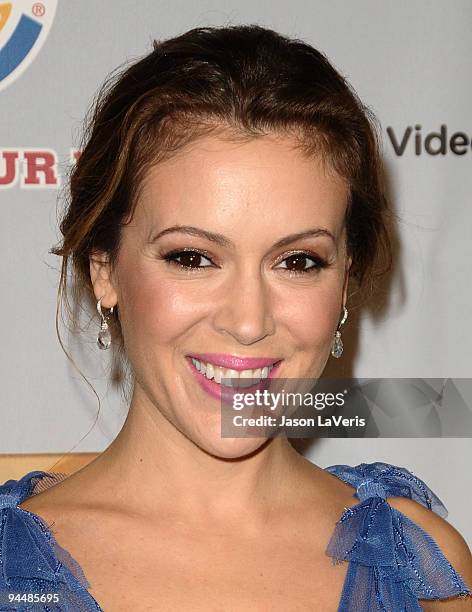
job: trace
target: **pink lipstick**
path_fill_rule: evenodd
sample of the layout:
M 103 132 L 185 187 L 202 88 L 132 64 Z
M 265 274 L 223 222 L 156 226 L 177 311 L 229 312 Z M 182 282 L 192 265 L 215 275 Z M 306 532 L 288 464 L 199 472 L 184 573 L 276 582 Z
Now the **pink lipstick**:
M 217 353 L 193 353 L 188 355 L 188 357 L 193 357 L 201 361 L 225 368 L 230 368 L 236 370 L 255 369 L 273 365 L 282 359 L 278 357 L 242 357 L 229 354 Z
M 278 372 L 282 360 L 275 358 L 243 358 L 227 355 L 205 353 L 201 354 L 194 354 L 187 356 L 186 360 L 194 377 L 202 389 L 215 399 L 231 404 L 235 394 L 253 393 L 258 390 L 268 389 L 270 386 L 271 379 L 275 378 Z M 268 378 L 261 380 L 255 384 L 248 387 L 229 387 L 209 379 L 196 368 L 192 362 L 192 357 L 205 362 L 209 362 L 222 367 L 238 370 L 253 369 L 274 365 L 269 373 Z M 224 359 L 218 359 L 218 357 L 224 357 Z M 254 363 L 263 365 L 253 365 Z

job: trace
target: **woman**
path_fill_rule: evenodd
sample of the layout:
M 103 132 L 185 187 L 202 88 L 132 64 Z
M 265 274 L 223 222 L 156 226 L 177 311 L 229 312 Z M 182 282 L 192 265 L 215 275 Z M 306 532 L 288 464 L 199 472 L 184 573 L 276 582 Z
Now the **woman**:
M 64 241 L 54 252 L 63 257 L 62 290 L 66 294 L 68 263 L 72 261 L 77 301 L 91 299 L 101 315 L 100 348 L 123 349 L 132 371 L 133 389 L 127 420 L 114 442 L 89 465 L 65 479 L 37 471 L 3 485 L 3 594 L 47 591 L 57 598 L 50 610 L 471 610 L 472 562 L 463 538 L 434 511 L 444 507 L 423 482 L 401 468 L 380 464 L 321 469 L 299 455 L 285 438 L 223 438 L 220 433 L 221 378 L 316 378 L 322 373 L 330 355 L 341 356 L 340 326 L 346 315 L 349 279 L 365 285 L 388 252 L 387 209 L 381 188 L 378 150 L 372 121 L 352 90 L 322 55 L 310 46 L 258 26 L 196 29 L 155 45 L 154 51 L 117 76 L 99 98 L 71 182 L 71 200 L 61 225 Z M 14 602 L 4 609 L 24 609 Z

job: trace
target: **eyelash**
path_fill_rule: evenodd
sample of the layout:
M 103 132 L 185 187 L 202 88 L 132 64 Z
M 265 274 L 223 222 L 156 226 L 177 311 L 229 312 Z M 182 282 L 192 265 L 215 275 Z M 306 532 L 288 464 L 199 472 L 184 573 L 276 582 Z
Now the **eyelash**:
M 316 255 L 303 251 L 294 251 L 279 262 L 279 264 L 293 257 L 300 256 L 311 261 L 315 264 L 304 270 L 286 270 L 291 277 L 296 276 L 298 277 L 316 273 L 325 268 L 329 267 L 330 265 L 327 261 Z M 196 255 L 203 257 L 211 261 L 208 253 L 193 249 L 181 249 L 168 252 L 161 257 L 170 265 L 176 265 L 190 273 L 199 273 L 202 269 L 212 267 L 211 265 L 194 267 L 190 266 L 186 266 L 175 259 L 185 254 Z

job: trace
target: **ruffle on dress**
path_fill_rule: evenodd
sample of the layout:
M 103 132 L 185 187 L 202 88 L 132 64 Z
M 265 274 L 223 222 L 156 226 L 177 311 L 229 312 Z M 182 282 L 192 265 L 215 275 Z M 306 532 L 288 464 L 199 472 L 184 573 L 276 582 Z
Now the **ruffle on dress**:
M 422 610 L 419 599 L 430 600 L 472 595 L 471 591 L 446 558 L 431 536 L 401 512 L 390 506 L 386 499 L 390 497 L 402 497 L 412 499 L 443 517 L 448 515 L 444 505 L 425 483 L 406 469 L 379 462 L 356 466 L 338 465 L 325 468 L 329 472 L 355 488 L 359 503 L 345 510 L 334 531 L 326 552 L 336 562 L 348 561 L 349 565 L 344 585 L 338 612 L 417 612 Z
M 22 501 L 42 488 L 42 479 L 47 480 L 49 484 L 54 484 L 65 478 L 65 474 L 56 474 L 33 470 L 18 480 L 9 480 L 0 486 L 0 612 L 29 612 L 41 610 L 48 612 L 95 612 L 102 609 L 87 591 L 89 585 L 81 568 L 68 552 L 58 545 L 46 523 L 38 516 L 18 507 Z M 10 601 L 10 596 L 17 596 L 16 600 Z

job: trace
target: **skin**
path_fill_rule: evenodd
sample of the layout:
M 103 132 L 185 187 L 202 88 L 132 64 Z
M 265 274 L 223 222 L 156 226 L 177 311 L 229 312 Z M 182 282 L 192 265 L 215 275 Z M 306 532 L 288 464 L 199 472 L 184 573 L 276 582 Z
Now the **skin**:
M 139 592 L 140 609 L 158 609 L 227 610 L 313 610 L 313 600 L 323 610 L 337 610 L 347 564 L 333 565 L 324 551 L 344 507 L 357 503 L 351 488 L 300 456 L 284 438 L 221 438 L 219 431 L 219 402 L 202 391 L 191 374 L 185 355 L 194 352 L 221 352 L 241 356 L 273 356 L 283 359 L 279 377 L 310 378 L 320 376 L 329 357 L 332 339 L 346 302 L 350 259 L 346 251 L 345 218 L 349 186 L 316 158 L 305 158 L 289 138 L 272 135 L 240 144 L 207 136 L 149 171 L 132 221 L 124 226 L 118 262 L 112 270 L 105 253 L 94 253 L 89 268 L 96 298 L 107 308 L 118 304 L 126 349 L 136 380 L 128 417 L 117 438 L 97 459 L 58 485 L 23 502 L 22 507 L 38 514 L 54 525 L 55 539 L 79 561 L 91 585 L 91 592 L 106 610 L 132 610 Z M 193 249 L 207 253 L 197 264 L 204 267 L 192 273 L 163 259 L 163 255 L 175 250 Z M 234 246 L 225 246 L 200 237 L 172 231 L 153 242 L 152 237 L 174 225 L 189 225 L 222 235 Z M 310 273 L 291 275 L 293 251 L 325 260 L 330 265 Z M 470 569 L 457 531 L 440 537 L 466 576 Z M 311 228 L 323 228 L 333 234 L 300 238 L 282 247 L 272 248 L 276 241 Z M 430 609 L 467 610 L 461 602 L 440 602 Z M 416 512 L 417 503 L 398 500 L 406 514 Z M 426 528 L 431 527 L 429 512 L 416 518 Z M 309 258 L 299 268 L 314 266 Z
M 125 229 L 118 263 L 110 278 L 109 269 L 101 262 L 91 261 L 91 274 L 95 289 L 105 306 L 118 303 L 127 352 L 138 380 L 131 408 L 147 413 L 159 426 L 160 435 L 170 436 L 181 449 L 184 444 L 193 455 L 201 456 L 201 450 L 220 458 L 240 458 L 258 448 L 264 439 L 220 439 L 219 403 L 196 385 L 185 358 L 187 353 L 209 351 L 245 356 L 275 356 L 284 360 L 279 376 L 308 378 L 318 376 L 324 368 L 346 296 L 349 260 L 346 256 L 344 220 L 348 192 L 344 181 L 324 173 L 321 167 L 293 152 L 293 145 L 273 138 L 241 145 L 208 138 L 167 163 L 155 166 L 149 174 L 134 220 Z M 290 275 L 285 258 L 295 249 L 306 254 L 306 248 L 329 262 L 330 268 L 296 277 Z M 209 250 L 208 258 L 199 263 L 205 267 L 190 273 L 178 265 L 166 263 L 161 256 L 171 250 L 185 248 Z M 166 228 L 181 224 L 194 226 L 223 235 L 234 244 L 233 248 L 216 245 L 208 240 L 179 233 L 167 234 L 152 245 L 151 238 Z M 304 231 L 309 228 L 326 228 L 333 234 L 334 240 L 326 235 L 306 238 L 277 249 L 270 248 L 278 239 Z M 301 267 L 313 266 L 313 261 L 303 261 Z M 152 446 L 156 440 L 154 435 L 148 439 Z

